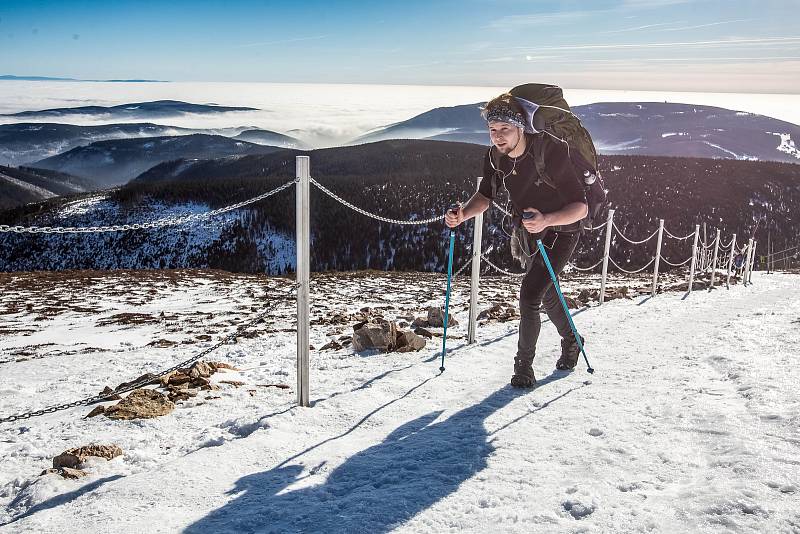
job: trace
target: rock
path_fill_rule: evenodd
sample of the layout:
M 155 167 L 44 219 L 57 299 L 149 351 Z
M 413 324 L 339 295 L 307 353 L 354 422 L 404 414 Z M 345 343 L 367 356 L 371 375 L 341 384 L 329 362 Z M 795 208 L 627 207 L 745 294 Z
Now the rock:
M 105 407 L 102 405 L 98 406 L 97 406 L 88 413 L 85 417 L 86 418 L 91 418 L 101 414 L 105 413 Z
M 362 321 L 353 325 L 353 328 L 354 332 L 360 329 L 368 323 L 366 321 Z
M 401 321 L 398 323 L 398 327 L 401 328 L 407 328 L 409 323 L 405 321 Z
M 108 401 L 109 400 L 121 400 L 121 396 L 118 395 L 113 389 L 108 386 L 107 386 L 101 391 L 100 395 L 106 397 Z
M 432 339 L 433 335 L 431 332 L 424 328 L 420 327 L 417 327 L 413 332 L 418 335 L 430 339 Z
M 415 318 L 411 324 L 412 329 L 413 328 L 426 328 L 431 326 L 427 320 L 422 318 Z
M 444 327 L 444 309 L 436 307 L 429 307 L 428 312 L 427 321 L 429 326 L 434 327 Z M 448 327 L 459 325 L 452 313 L 448 313 Z
M 221 384 L 225 384 L 230 385 L 235 387 L 239 387 L 245 385 L 245 383 L 241 381 L 231 380 L 226 380 L 218 382 Z
M 582 305 L 580 301 L 576 299 L 566 295 L 564 295 L 564 299 L 567 304 L 568 309 L 577 309 L 581 307 L 582 307 Z
M 321 350 L 338 350 L 342 348 L 342 345 L 335 341 L 330 341 L 330 342 L 324 345 L 319 349 Z
M 116 405 L 110 407 L 105 410 L 105 415 L 112 419 L 121 419 L 126 420 L 130 419 L 159 417 L 171 413 L 175 408 L 175 404 L 169 400 L 166 396 L 157 391 L 149 389 L 140 389 L 134 391 Z
M 580 302 L 586 303 L 592 300 L 597 300 L 599 297 L 599 291 L 587 289 L 582 289 L 577 298 Z
M 78 469 L 68 468 L 50 468 L 43 471 L 40 476 L 43 476 L 49 474 L 58 474 L 65 478 L 70 479 L 78 479 L 88 475 L 86 472 Z
M 174 371 L 176 372 L 171 373 L 168 381 L 168 385 L 176 386 L 188 383 L 192 381 L 191 377 L 179 371 Z
M 145 374 L 129 382 L 125 382 L 118 385 L 114 390 L 117 391 L 135 384 L 142 386 L 148 385 L 154 383 L 156 380 L 156 375 L 149 373 L 145 373 Z
M 88 475 L 88 473 L 82 470 L 65 467 L 60 469 L 60 473 L 59 474 L 63 477 L 67 479 L 78 479 L 84 477 Z
M 385 321 L 378 323 L 367 323 L 354 332 L 353 343 L 355 351 L 359 352 L 371 349 L 376 349 L 385 352 L 393 350 L 396 346 L 397 328 L 395 324 Z
M 425 347 L 426 343 L 425 339 L 413 332 L 407 331 L 399 333 L 397 340 L 397 352 L 403 352 L 418 351 Z
M 506 322 L 515 319 L 517 316 L 517 309 L 514 307 L 505 303 L 497 303 L 489 308 L 480 312 L 477 317 L 477 320 L 482 321 L 489 321 Z
M 75 468 L 84 462 L 87 457 L 97 457 L 109 460 L 122 455 L 123 453 L 122 449 L 115 445 L 102 445 L 92 444 L 90 445 L 69 449 L 53 459 L 53 468 Z
M 193 364 L 188 373 L 190 378 L 195 379 L 202 377 L 203 378 L 207 378 L 211 376 L 215 371 L 205 362 L 200 361 Z

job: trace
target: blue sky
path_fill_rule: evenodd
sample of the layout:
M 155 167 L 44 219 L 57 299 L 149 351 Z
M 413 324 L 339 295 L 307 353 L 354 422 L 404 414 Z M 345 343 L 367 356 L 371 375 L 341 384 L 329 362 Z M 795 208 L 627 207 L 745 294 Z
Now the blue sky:
M 55 76 L 95 79 L 140 78 L 182 81 L 361 83 L 511 86 L 522 81 L 543 81 L 574 88 L 594 88 L 796 93 L 800 74 L 800 25 L 796 21 L 800 0 L 725 1 L 647 0 L 545 1 L 489 0 L 373 2 L 263 1 L 249 0 L 95 1 L 0 0 L 0 74 Z

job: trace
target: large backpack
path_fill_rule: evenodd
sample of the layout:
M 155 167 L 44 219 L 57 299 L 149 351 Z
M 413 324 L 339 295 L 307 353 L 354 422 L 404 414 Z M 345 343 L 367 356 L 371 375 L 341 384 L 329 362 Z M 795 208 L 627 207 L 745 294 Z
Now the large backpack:
M 523 107 L 527 115 L 527 125 L 525 131 L 534 135 L 534 162 L 541 179 L 551 187 L 555 188 L 555 183 L 547 172 L 543 154 L 543 144 L 549 142 L 566 143 L 572 164 L 583 184 L 588 206 L 588 214 L 583 223 L 584 229 L 590 229 L 601 221 L 602 214 L 607 204 L 606 189 L 598 168 L 596 149 L 589 133 L 569 107 L 563 96 L 562 88 L 554 85 L 540 84 L 523 84 L 515 87 L 509 91 Z

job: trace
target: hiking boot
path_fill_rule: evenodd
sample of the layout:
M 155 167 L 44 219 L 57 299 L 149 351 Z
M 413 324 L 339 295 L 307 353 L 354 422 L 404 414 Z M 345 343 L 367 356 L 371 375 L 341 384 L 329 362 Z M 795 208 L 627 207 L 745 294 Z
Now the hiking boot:
M 525 358 L 517 356 L 515 357 L 514 374 L 511 379 L 511 386 L 518 388 L 532 388 L 536 383 L 536 381 L 532 367 L 532 358 Z
M 580 348 L 574 336 L 569 337 L 571 338 L 561 340 L 562 353 L 556 364 L 556 369 L 561 370 L 570 370 L 574 369 L 577 363 L 580 352 Z M 585 338 L 581 335 L 581 344 L 585 343 Z

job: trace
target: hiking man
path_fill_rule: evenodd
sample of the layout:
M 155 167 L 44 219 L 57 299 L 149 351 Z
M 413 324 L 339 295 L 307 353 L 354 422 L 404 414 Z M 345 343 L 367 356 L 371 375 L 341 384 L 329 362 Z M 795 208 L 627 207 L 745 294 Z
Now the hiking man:
M 526 134 L 526 112 L 512 94 L 503 94 L 487 103 L 483 111 L 492 144 L 485 158 L 483 178 L 477 192 L 458 210 L 446 212 L 445 221 L 450 229 L 487 210 L 495 196 L 496 189 L 502 185 L 508 192 L 516 227 L 522 226 L 512 236 L 512 245 L 520 248 L 525 256 L 526 272 L 520 288 L 520 319 L 518 346 L 511 386 L 524 388 L 533 387 L 536 382 L 532 366 L 541 326 L 540 309 L 544 309 L 561 336 L 561 355 L 556 364 L 556 369 L 569 370 L 576 366 L 580 350 L 547 269 L 535 246 L 536 239 L 542 239 L 556 275 L 562 271 L 576 248 L 581 232 L 581 220 L 587 216 L 588 208 L 584 189 L 570 160 L 568 146 L 557 139 L 545 138 L 546 133 Z M 542 181 L 534 161 L 534 150 L 542 150 L 551 185 Z

